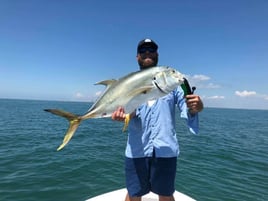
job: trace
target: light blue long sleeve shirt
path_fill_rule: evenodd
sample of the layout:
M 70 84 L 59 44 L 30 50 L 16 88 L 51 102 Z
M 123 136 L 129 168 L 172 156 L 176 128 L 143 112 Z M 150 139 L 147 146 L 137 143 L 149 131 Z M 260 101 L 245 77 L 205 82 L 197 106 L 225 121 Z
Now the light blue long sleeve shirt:
M 188 111 L 184 96 L 184 93 L 180 86 L 178 88 L 165 96 L 157 100 L 151 105 L 147 103 L 142 105 L 136 109 L 136 114 L 130 121 L 128 131 L 128 137 L 126 149 L 125 153 L 126 157 L 132 158 L 149 157 L 153 155 L 153 150 L 155 150 L 155 157 L 177 157 L 179 154 L 179 146 L 176 134 L 175 127 L 175 117 L 176 107 L 178 107 L 180 112 L 180 117 L 185 118 L 190 131 L 194 134 L 197 134 L 199 127 L 198 114 L 191 115 Z

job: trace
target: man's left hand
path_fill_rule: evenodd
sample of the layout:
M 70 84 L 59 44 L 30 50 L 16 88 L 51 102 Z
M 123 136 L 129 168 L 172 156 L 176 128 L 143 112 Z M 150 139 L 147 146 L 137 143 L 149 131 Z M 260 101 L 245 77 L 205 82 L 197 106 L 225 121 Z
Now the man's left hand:
M 198 95 L 194 94 L 190 94 L 192 95 L 188 95 L 184 98 L 186 98 L 186 102 L 188 109 L 189 107 L 189 112 L 192 114 L 194 114 L 203 110 L 203 103 L 201 99 Z

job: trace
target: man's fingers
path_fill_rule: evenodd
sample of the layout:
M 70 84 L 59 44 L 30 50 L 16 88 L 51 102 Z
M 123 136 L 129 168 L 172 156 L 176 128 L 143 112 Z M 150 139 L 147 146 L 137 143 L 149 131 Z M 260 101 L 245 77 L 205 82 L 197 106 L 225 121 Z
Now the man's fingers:
M 124 121 L 125 117 L 126 117 L 125 112 L 123 107 L 119 107 L 116 111 L 113 112 L 112 117 L 113 120 L 122 121 Z

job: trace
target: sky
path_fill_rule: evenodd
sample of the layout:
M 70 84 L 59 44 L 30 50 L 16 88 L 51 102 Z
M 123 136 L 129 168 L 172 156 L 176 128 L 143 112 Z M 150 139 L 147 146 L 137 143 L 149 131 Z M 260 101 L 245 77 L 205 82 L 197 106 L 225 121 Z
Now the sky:
M 191 85 L 198 89 L 194 92 L 201 97 L 206 107 L 258 109 L 268 109 L 268 1 L 264 0 L 189 0 L 185 1 L 177 0 L 123 0 L 106 1 L 102 0 L 0 0 L 0 98 L 46 100 L 75 101 L 94 101 L 100 92 L 104 90 L 104 86 L 94 85 L 98 81 L 115 78 L 119 78 L 139 69 L 136 59 L 136 50 L 138 42 L 145 38 L 152 38 L 159 46 L 159 65 L 171 66 L 187 76 Z

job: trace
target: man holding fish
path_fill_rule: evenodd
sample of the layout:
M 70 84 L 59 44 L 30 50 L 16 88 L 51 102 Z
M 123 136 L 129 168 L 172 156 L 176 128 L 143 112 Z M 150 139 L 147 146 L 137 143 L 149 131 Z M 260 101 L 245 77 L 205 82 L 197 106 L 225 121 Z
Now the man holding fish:
M 126 197 L 126 201 L 141 201 L 141 197 L 151 191 L 159 195 L 159 201 L 174 201 L 173 194 L 175 190 L 175 182 L 177 159 L 179 152 L 179 146 L 176 135 L 175 126 L 175 117 L 176 107 L 178 107 L 181 117 L 185 118 L 190 131 L 196 135 L 199 129 L 198 120 L 198 112 L 202 111 L 203 107 L 202 101 L 198 95 L 194 94 L 185 94 L 182 88 L 179 86 L 168 94 L 158 99 L 149 100 L 148 102 L 138 107 L 134 112 L 130 114 L 130 120 L 128 130 L 128 139 L 125 154 L 125 164 L 126 184 L 128 192 Z M 137 49 L 137 55 L 136 57 L 141 71 L 158 65 L 158 46 L 152 39 L 145 39 L 139 42 Z M 125 121 L 127 116 L 123 107 L 119 107 L 112 115 L 112 120 Z

